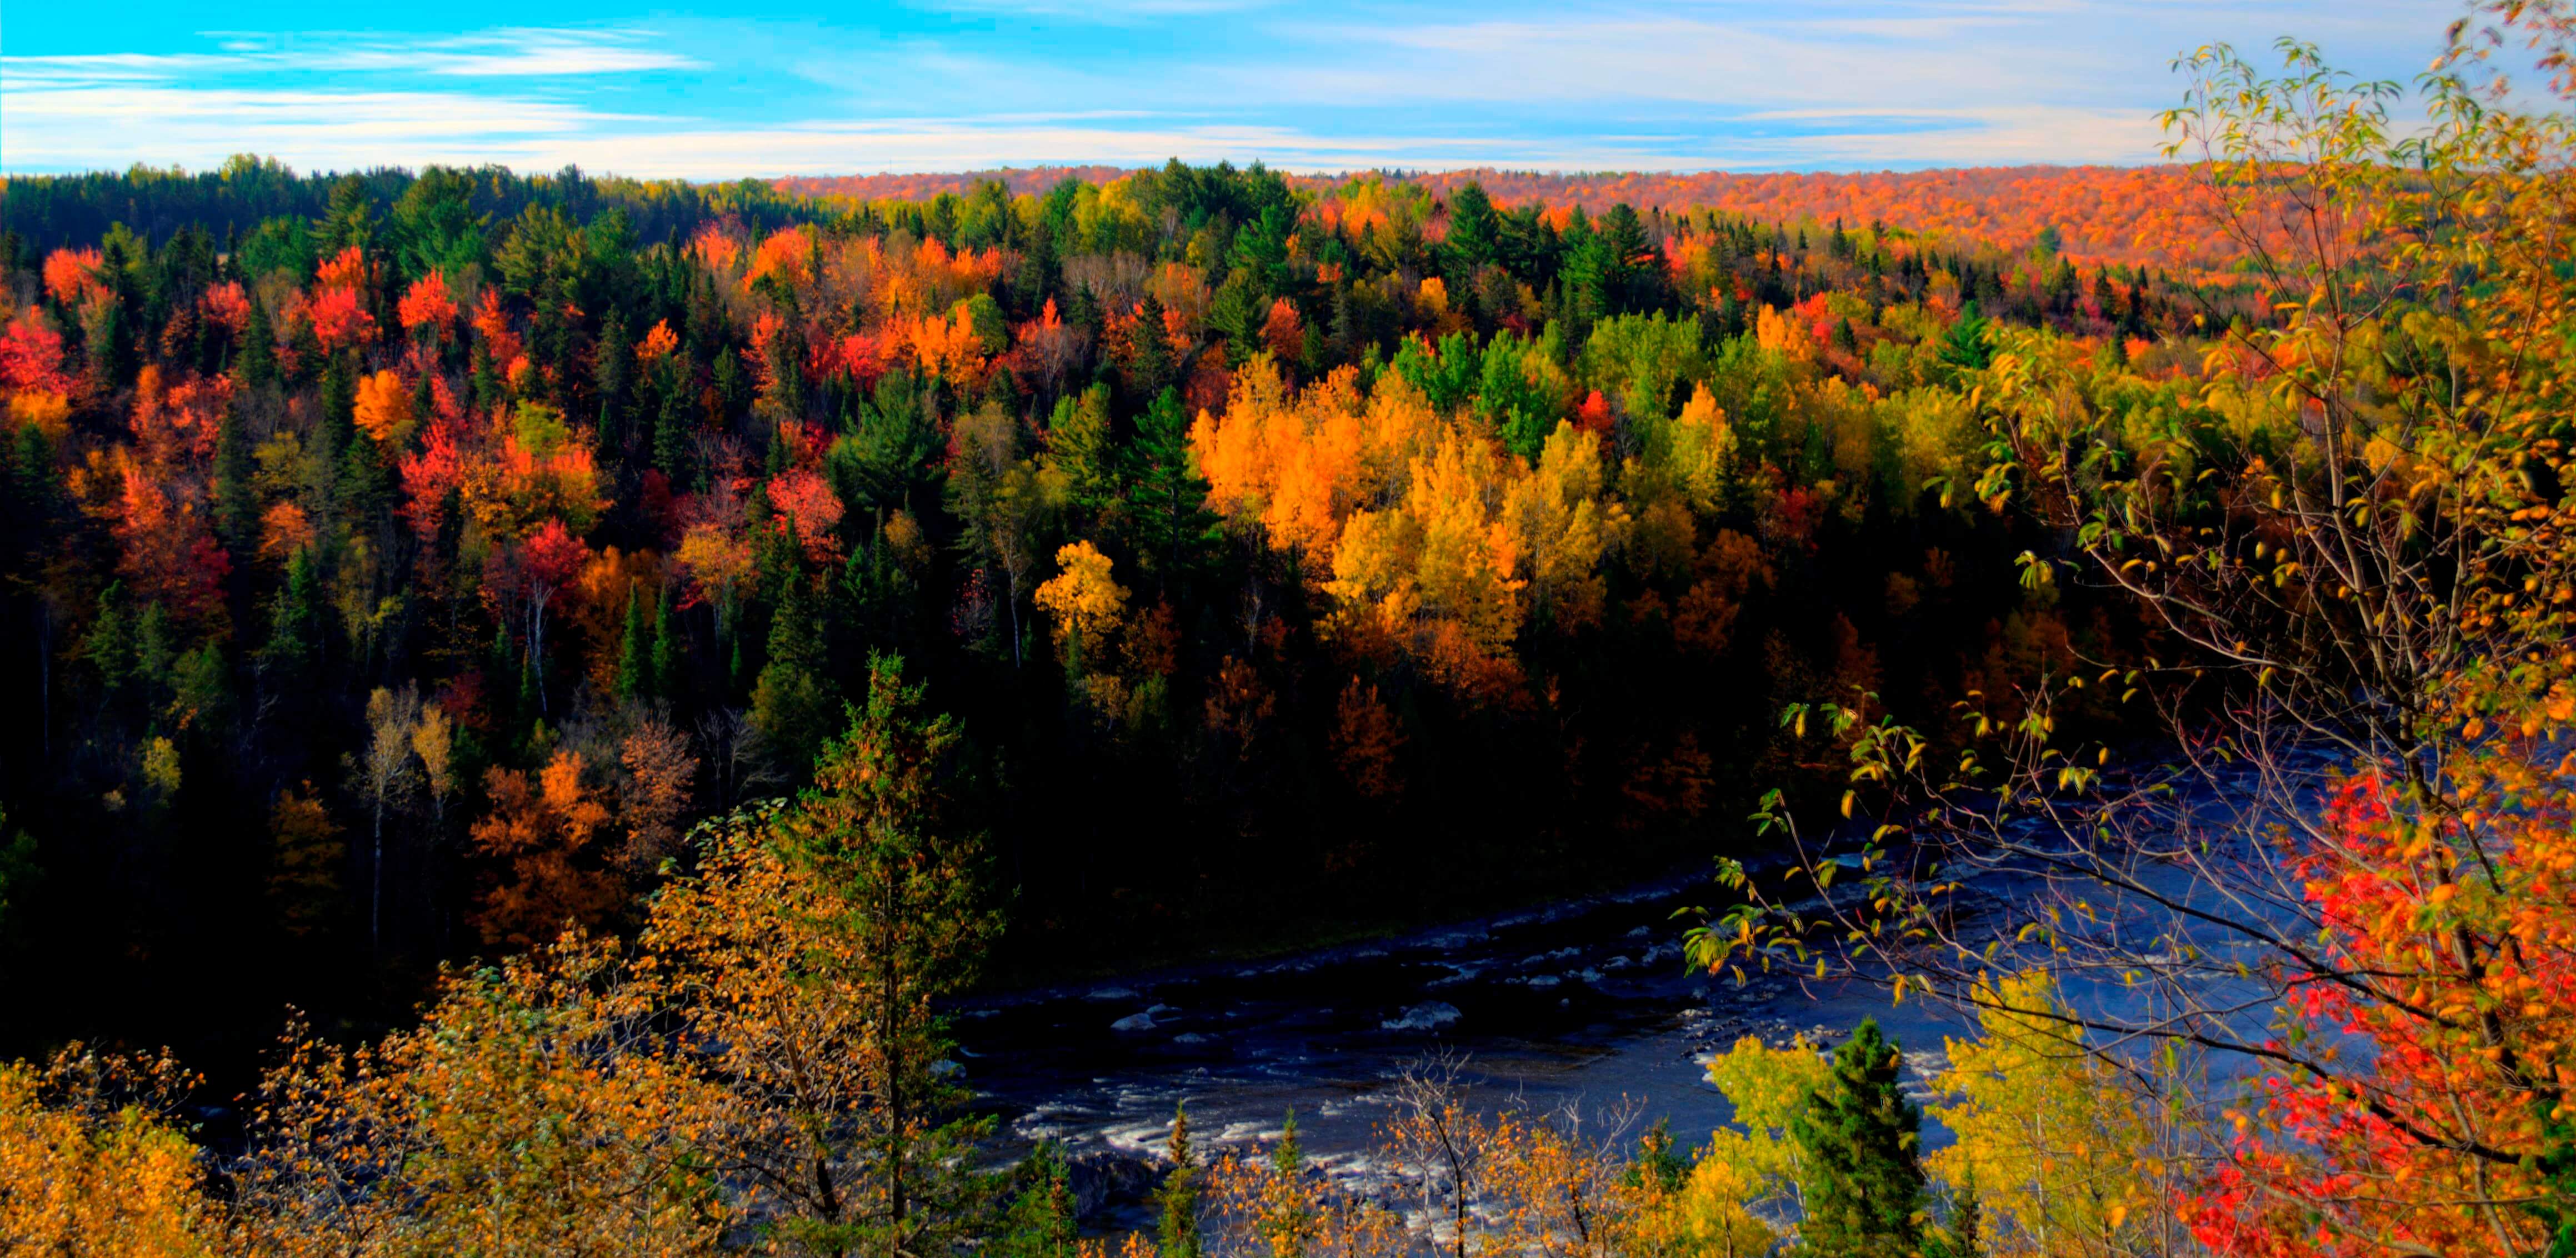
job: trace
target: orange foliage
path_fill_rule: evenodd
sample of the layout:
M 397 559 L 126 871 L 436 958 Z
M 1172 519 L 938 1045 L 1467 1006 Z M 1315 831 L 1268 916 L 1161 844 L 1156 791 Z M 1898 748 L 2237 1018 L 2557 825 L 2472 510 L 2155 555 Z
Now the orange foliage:
M 423 538 L 434 537 L 443 522 L 447 494 L 460 488 L 465 481 L 464 458 L 457 445 L 455 428 L 443 420 L 433 424 L 421 451 L 403 456 L 399 466 L 406 499 L 403 511 Z
M 118 452 L 119 492 L 110 509 L 112 527 L 122 544 L 119 569 L 140 595 L 159 601 L 182 619 L 199 620 L 219 614 L 222 608 L 222 582 L 232 566 L 195 501 L 165 478 L 155 475 Z
M 552 939 L 568 924 L 594 925 L 616 904 L 620 886 L 599 864 L 593 844 L 610 819 L 609 811 L 582 781 L 583 765 L 578 755 L 560 750 L 532 781 L 527 774 L 494 765 L 484 781 L 493 809 L 471 827 L 472 842 L 483 855 L 502 861 L 502 871 L 483 894 L 474 922 L 487 942 L 528 946 Z
M 960 307 L 946 317 L 917 316 L 889 324 L 887 350 L 900 358 L 908 354 L 917 370 L 925 377 L 946 380 L 961 391 L 970 391 L 981 383 L 988 364 L 970 315 Z
M 129 427 L 136 439 L 137 453 L 148 463 L 159 466 L 177 459 L 200 462 L 214 453 L 221 419 L 229 406 L 236 385 L 230 377 L 192 378 L 164 391 L 162 374 L 157 366 L 146 366 L 138 375 Z
M 1264 322 L 1260 335 L 1262 343 L 1275 358 L 1284 361 L 1295 361 L 1303 352 L 1305 330 L 1296 305 L 1286 297 L 1275 300 Z
M 675 351 L 678 345 L 678 338 L 666 320 L 659 320 L 638 343 L 635 352 L 639 364 L 650 365 Z
M 308 314 L 317 340 L 326 352 L 362 346 L 372 340 L 375 332 L 375 319 L 366 309 L 360 293 L 351 286 L 326 287 L 312 299 Z
M 293 501 L 280 501 L 269 506 L 263 514 L 261 552 L 265 556 L 282 561 L 294 553 L 312 544 L 317 535 L 304 509 Z
M 100 276 L 105 261 L 97 248 L 84 248 L 79 250 L 55 249 L 44 261 L 43 274 L 46 291 L 57 301 L 67 305 L 83 304 L 94 298 L 113 295 Z
M 400 448 L 407 441 L 415 425 L 410 391 L 398 373 L 389 370 L 377 372 L 361 379 L 358 386 L 354 411 L 354 421 L 379 447 L 389 450 Z
M 416 332 L 425 327 L 430 329 L 433 340 L 443 340 L 459 311 L 443 271 L 434 270 L 410 285 L 398 307 L 398 318 L 405 331 Z
M 360 247 L 353 245 L 344 248 L 340 253 L 319 263 L 317 274 L 317 288 L 360 288 L 367 284 L 371 270 Z
M 777 230 L 760 243 L 742 280 L 746 290 L 764 278 L 773 276 L 790 285 L 802 285 L 810 280 L 812 272 L 813 238 L 802 228 L 791 227 Z
M 509 364 L 518 358 L 521 352 L 519 339 L 511 329 L 509 319 L 501 308 L 498 293 L 488 287 L 481 295 L 473 323 L 475 329 L 482 339 L 491 360 L 497 364 Z
M 242 285 L 235 280 L 208 287 L 200 301 L 206 319 L 237 336 L 241 335 L 248 327 L 252 308 Z
M 710 270 L 719 273 L 728 272 L 741 255 L 741 244 L 717 223 L 710 222 L 701 227 L 690 243 L 689 250 Z

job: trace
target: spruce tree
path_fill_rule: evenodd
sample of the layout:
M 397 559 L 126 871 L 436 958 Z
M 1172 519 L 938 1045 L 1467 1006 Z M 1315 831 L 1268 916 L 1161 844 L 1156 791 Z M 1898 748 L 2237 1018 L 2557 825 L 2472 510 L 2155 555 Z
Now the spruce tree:
M 652 692 L 659 697 L 670 698 L 677 695 L 679 678 L 679 644 L 676 639 L 669 588 L 666 583 L 657 593 L 652 629 L 649 663 Z
M 1191 465 L 1186 410 L 1176 390 L 1165 389 L 1138 420 L 1135 437 L 1126 452 L 1129 464 L 1129 499 L 1137 524 L 1139 548 L 1146 556 L 1148 566 L 1167 589 L 1184 578 L 1207 541 L 1214 535 L 1216 520 L 1203 506 L 1209 488 Z
M 214 471 L 213 497 L 214 519 L 218 536 L 235 554 L 246 554 L 256 546 L 260 525 L 260 515 L 256 489 L 252 482 L 254 466 L 250 441 L 236 407 L 226 404 L 218 421 Z
M 1133 395 L 1151 397 L 1164 391 L 1174 383 L 1175 370 L 1164 328 L 1163 305 L 1150 292 L 1140 302 L 1127 338 L 1129 351 L 1128 370 L 1130 387 Z
M 1018 1171 L 1021 1187 L 1007 1209 L 997 1250 L 1001 1258 L 1074 1258 L 1078 1241 L 1074 1205 L 1069 1187 L 1066 1158 L 1062 1146 L 1054 1141 L 1041 1141 Z
M 1919 1160 L 1920 1110 L 1899 1089 L 1901 1055 L 1871 1018 L 1834 1055 L 1830 1083 L 1824 1091 L 1810 1095 L 1806 1109 L 1793 1123 L 1792 1135 L 1805 1152 L 1804 1211 L 1797 1252 L 1815 1258 L 1915 1258 L 1922 1250 L 1926 1179 Z
M 691 400 L 686 394 L 685 375 L 674 373 L 673 381 L 663 390 L 661 403 L 655 418 L 652 439 L 652 462 L 675 488 L 689 482 L 691 425 L 688 409 Z
M 841 704 L 827 676 L 827 639 L 814 598 L 803 573 L 792 568 L 771 624 L 766 661 L 757 678 L 752 699 L 752 721 L 776 751 L 780 768 L 799 776 L 810 766 L 815 749 L 830 735 Z
M 1199 1225 L 1200 1170 L 1190 1137 L 1190 1129 L 1185 1106 L 1177 1106 L 1171 1134 L 1167 1143 L 1167 1156 L 1172 1165 L 1158 1193 L 1161 1216 L 1157 1250 L 1158 1258 L 1201 1258 L 1204 1247 Z
M 628 703 L 652 693 L 651 646 L 639 586 L 631 583 L 625 612 L 616 684 L 617 698 Z
M 1316 1229 L 1317 1211 L 1305 1187 L 1305 1165 L 1293 1108 L 1287 1111 L 1282 1136 L 1270 1155 L 1271 1170 L 1281 1187 L 1267 1194 L 1261 1206 L 1258 1230 L 1267 1242 L 1271 1258 L 1305 1258 Z

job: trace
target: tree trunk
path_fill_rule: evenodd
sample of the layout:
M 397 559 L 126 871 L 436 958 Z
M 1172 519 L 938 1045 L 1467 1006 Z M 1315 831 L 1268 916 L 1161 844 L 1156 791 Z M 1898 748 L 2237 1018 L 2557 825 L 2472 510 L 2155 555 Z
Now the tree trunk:
M 380 785 L 375 791 L 371 867 L 370 945 L 372 955 L 381 955 L 380 930 L 382 875 L 382 850 L 383 791 Z

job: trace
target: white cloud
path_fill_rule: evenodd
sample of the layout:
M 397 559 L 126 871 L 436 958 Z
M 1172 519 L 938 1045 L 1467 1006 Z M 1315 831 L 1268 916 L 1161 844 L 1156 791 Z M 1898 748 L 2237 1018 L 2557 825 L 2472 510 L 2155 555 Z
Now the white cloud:
M 652 32 L 629 30 L 502 29 L 455 36 L 411 40 L 374 34 L 327 32 L 280 37 L 220 32 L 219 53 L 0 56 L 0 91 L 25 86 L 65 86 L 102 83 L 199 82 L 226 77 L 342 73 L 405 74 L 461 78 L 522 78 L 595 76 L 703 68 L 703 61 L 651 44 Z
M 1160 18 L 1199 16 L 1265 7 L 1275 0 L 908 0 L 913 7 L 951 13 L 1008 15 L 1111 26 L 1131 25 Z

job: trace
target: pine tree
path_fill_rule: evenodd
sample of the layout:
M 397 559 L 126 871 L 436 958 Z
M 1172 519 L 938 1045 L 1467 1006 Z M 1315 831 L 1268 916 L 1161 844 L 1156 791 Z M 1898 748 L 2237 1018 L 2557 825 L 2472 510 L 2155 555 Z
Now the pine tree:
M 1791 1130 L 1805 1154 L 1804 1214 L 1797 1251 L 1812 1258 L 1914 1258 L 1922 1248 L 1922 1214 L 1926 1205 L 1926 1178 L 1919 1160 L 1920 1110 L 1899 1089 L 1901 1058 L 1897 1045 L 1886 1039 L 1873 1019 L 1867 1019 L 1835 1054 L 1828 1089 L 1811 1095 Z
M 1201 1258 L 1203 1242 L 1199 1224 L 1200 1169 L 1191 1141 L 1185 1106 L 1177 1106 L 1166 1154 L 1172 1165 L 1158 1193 L 1161 1216 L 1157 1250 L 1158 1258 Z
M 775 751 L 781 767 L 799 776 L 810 765 L 815 748 L 827 737 L 840 707 L 825 670 L 828 666 L 826 639 L 814 599 L 803 573 L 791 569 L 772 621 L 765 664 L 754 686 L 751 718 Z
M 905 1254 L 945 1252 L 920 1243 L 965 1224 L 962 1202 L 976 1178 L 962 1166 L 964 1145 L 985 1129 L 976 1119 L 954 1117 L 968 1094 L 940 1067 L 954 1052 L 937 1002 L 969 984 L 1002 918 L 985 897 L 986 861 L 980 835 L 957 824 L 960 726 L 952 715 L 930 715 L 922 687 L 904 683 L 901 657 L 880 654 L 870 660 L 867 697 L 844 734 L 826 746 L 815 766 L 814 783 L 780 827 L 781 852 L 814 870 L 853 911 L 847 916 L 849 970 L 833 978 L 851 983 L 878 1007 L 864 1052 L 870 1100 L 853 1135 L 867 1169 L 869 1225 Z
M 602 322 L 594 357 L 594 386 L 601 408 L 597 436 L 600 452 L 611 467 L 622 466 L 629 442 L 625 422 L 628 385 L 634 350 L 623 315 L 612 309 Z
M 1479 182 L 1471 180 L 1451 197 L 1444 249 L 1451 263 L 1450 272 L 1452 284 L 1460 283 L 1485 264 L 1494 260 L 1498 229 L 1495 212 L 1490 198 Z
M 667 584 L 658 591 L 655 605 L 649 661 L 651 690 L 656 696 L 668 698 L 677 695 L 680 664 L 669 590 Z
M 691 399 L 687 396 L 685 382 L 689 377 L 684 373 L 674 372 L 662 395 L 661 403 L 654 421 L 652 437 L 652 462 L 674 486 L 688 482 L 690 462 L 690 427 L 688 409 Z
M 1078 1241 L 1074 1205 L 1068 1182 L 1067 1163 L 1063 1147 L 1055 1141 L 1041 1141 L 1019 1169 L 1020 1190 L 1007 1209 L 997 1250 L 1001 1258 L 1074 1258 Z
M 1264 1195 L 1258 1229 L 1268 1244 L 1270 1258 L 1305 1258 L 1316 1228 L 1318 1214 L 1307 1190 L 1304 1161 L 1293 1107 L 1287 1111 L 1281 1138 L 1270 1154 L 1270 1170 L 1279 1188 Z
M 273 327 L 264 304 L 254 300 L 243 331 L 240 336 L 239 363 L 244 383 L 254 389 L 276 382 L 278 376 Z
M 639 585 L 630 584 L 625 614 L 616 683 L 616 695 L 621 701 L 630 702 L 653 693 L 651 647 Z
M 1166 388 L 1139 420 L 1129 451 L 1129 498 L 1139 528 L 1139 547 L 1166 589 L 1184 578 L 1216 526 L 1215 518 L 1203 508 L 1209 487 L 1191 465 L 1186 412 L 1177 392 Z

